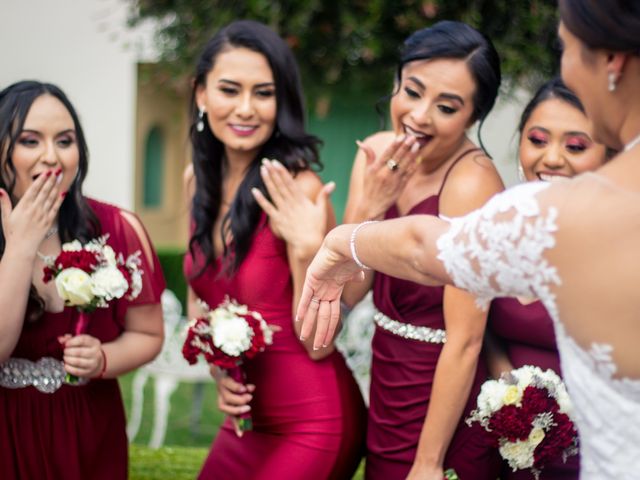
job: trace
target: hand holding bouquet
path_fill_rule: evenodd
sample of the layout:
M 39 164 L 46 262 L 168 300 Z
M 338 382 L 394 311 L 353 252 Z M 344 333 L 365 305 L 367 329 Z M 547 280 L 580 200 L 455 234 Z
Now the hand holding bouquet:
M 267 346 L 272 344 L 272 330 L 258 312 L 251 311 L 244 305 L 240 305 L 227 297 L 216 309 L 212 310 L 203 302 L 199 302 L 204 312 L 204 316 L 192 320 L 188 326 L 187 335 L 182 351 L 184 357 L 191 365 L 196 363 L 198 355 L 202 354 L 207 362 L 222 369 L 235 381 L 242 384 L 246 383 L 242 362 L 247 359 L 253 358 Z M 240 432 L 252 430 L 252 415 L 248 412 L 240 415 L 237 425 Z
M 467 423 L 477 421 L 483 426 L 499 449 L 501 455 L 514 471 L 530 468 L 537 479 L 544 466 L 559 458 L 565 461 L 568 456 L 577 454 L 577 433 L 571 418 L 571 403 L 564 384 L 558 375 L 550 369 L 545 371 L 533 366 L 524 366 L 508 373 L 498 380 L 489 380 L 483 384 L 477 402 L 477 409 L 472 411 Z
M 124 297 L 133 301 L 139 294 L 142 287 L 142 276 L 140 250 L 124 259 L 121 253 L 117 255 L 107 243 L 108 234 L 82 245 L 78 240 L 63 244 L 61 253 L 56 257 L 42 257 L 45 264 L 43 282 L 47 283 L 54 279 L 57 292 L 64 301 L 65 305 L 75 307 L 78 315 L 73 335 L 79 335 L 85 331 L 89 320 L 89 314 L 98 308 L 107 308 L 110 301 Z M 77 382 L 78 378 L 67 374 L 67 380 L 71 383 Z

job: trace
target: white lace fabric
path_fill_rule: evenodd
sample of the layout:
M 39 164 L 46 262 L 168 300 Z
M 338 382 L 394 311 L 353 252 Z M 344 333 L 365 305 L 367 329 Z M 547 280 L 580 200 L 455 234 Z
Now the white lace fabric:
M 522 185 L 496 196 L 481 209 L 463 217 L 451 219 L 449 230 L 437 240 L 438 256 L 455 285 L 479 296 L 479 303 L 484 306 L 495 296 L 514 296 L 537 297 L 541 299 L 554 321 L 558 346 L 565 380 L 575 407 L 573 416 L 580 435 L 581 479 L 640 479 L 640 379 L 616 378 L 617 367 L 612 357 L 613 346 L 591 338 L 589 350 L 584 349 L 568 333 L 562 321 L 557 300 L 572 289 L 563 285 L 557 268 L 549 259 L 554 248 L 562 225 L 558 220 L 558 208 L 539 199 L 551 184 L 536 182 Z M 584 299 L 573 293 L 570 302 L 562 301 L 563 310 L 571 311 L 571 302 L 578 297 L 583 305 L 589 301 L 598 302 L 598 298 Z M 572 318 L 572 329 L 577 323 Z

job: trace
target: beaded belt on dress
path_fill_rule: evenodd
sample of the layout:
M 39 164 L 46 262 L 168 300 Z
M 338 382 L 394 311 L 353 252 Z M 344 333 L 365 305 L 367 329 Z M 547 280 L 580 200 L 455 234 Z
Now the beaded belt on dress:
M 380 311 L 376 311 L 374 318 L 375 324 L 384 330 L 404 338 L 430 343 L 446 343 L 446 334 L 445 330 L 432 328 L 424 326 L 416 326 L 391 319 Z
M 68 384 L 65 380 L 66 372 L 62 361 L 49 357 L 44 357 L 34 362 L 28 359 L 16 358 L 10 358 L 4 362 L 0 363 L 0 386 L 13 389 L 32 386 L 44 393 L 52 393 L 59 389 L 63 384 Z M 86 379 L 80 379 L 80 381 L 72 385 L 80 385 L 88 383 Z

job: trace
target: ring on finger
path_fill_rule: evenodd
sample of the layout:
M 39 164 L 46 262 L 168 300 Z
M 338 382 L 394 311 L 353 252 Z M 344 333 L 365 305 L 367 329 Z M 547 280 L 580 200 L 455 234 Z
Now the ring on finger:
M 386 165 L 389 170 L 393 172 L 397 170 L 399 167 L 399 163 L 392 158 L 388 160 L 387 159 Z

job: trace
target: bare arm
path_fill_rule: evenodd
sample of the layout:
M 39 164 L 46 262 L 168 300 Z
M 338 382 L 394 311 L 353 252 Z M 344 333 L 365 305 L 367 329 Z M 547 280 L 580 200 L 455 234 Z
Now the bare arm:
M 430 402 L 420 438 L 414 466 L 414 471 L 435 472 L 440 479 L 442 475 L 444 457 L 468 399 L 475 375 L 488 313 L 476 306 L 475 296 L 451 286 L 447 286 L 444 293 L 443 306 L 447 340 L 438 359 Z M 499 176 L 488 158 L 481 156 L 473 157 L 469 156 L 455 166 L 443 190 L 440 200 L 440 209 L 443 214 L 450 217 L 459 217 L 482 206 L 490 198 L 504 188 Z
M 405 187 L 407 182 L 417 169 L 416 154 L 416 148 L 412 148 L 416 139 L 412 136 L 405 137 L 397 137 L 391 132 L 379 132 L 368 138 L 363 142 L 357 142 L 360 147 L 355 158 L 350 181 L 349 192 L 344 218 L 344 223 L 360 223 L 367 220 L 382 220 L 387 210 L 395 203 Z M 364 280 L 357 282 L 351 282 L 346 285 L 343 294 L 343 302 L 351 308 L 362 300 L 373 284 L 373 272 L 365 272 Z M 390 170 L 385 162 L 393 158 L 398 165 L 396 170 Z
M 54 175 L 40 175 L 27 190 L 21 200 L 13 207 L 6 191 L 0 189 L 0 204 L 5 247 L 0 264 L 0 308 L 3 313 L 0 317 L 0 362 L 9 358 L 16 345 L 21 334 L 33 275 L 36 252 L 48 229 L 53 225 L 63 199 L 60 195 Z

